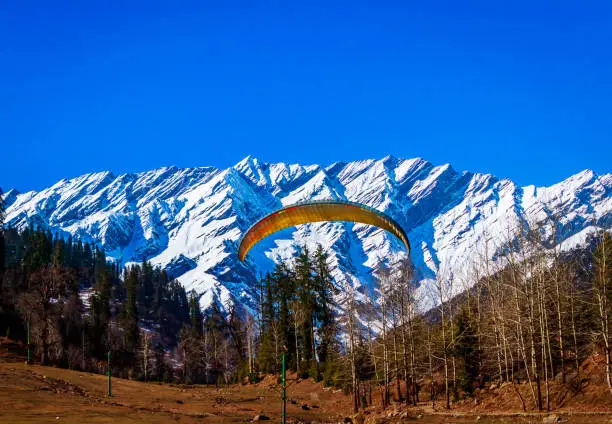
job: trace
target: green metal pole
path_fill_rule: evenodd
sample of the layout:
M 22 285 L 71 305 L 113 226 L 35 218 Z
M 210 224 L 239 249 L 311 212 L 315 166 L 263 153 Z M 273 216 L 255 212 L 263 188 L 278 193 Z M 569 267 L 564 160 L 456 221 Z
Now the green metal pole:
M 283 350 L 282 357 L 282 400 L 283 404 L 282 409 L 282 424 L 286 424 L 286 376 L 285 353 Z
M 30 364 L 31 362 L 30 340 L 30 322 L 31 321 L 27 320 L 27 364 Z
M 110 398 L 111 394 L 111 364 L 110 360 L 111 352 L 109 349 L 107 357 L 108 363 L 108 372 L 107 370 L 108 378 L 108 395 Z

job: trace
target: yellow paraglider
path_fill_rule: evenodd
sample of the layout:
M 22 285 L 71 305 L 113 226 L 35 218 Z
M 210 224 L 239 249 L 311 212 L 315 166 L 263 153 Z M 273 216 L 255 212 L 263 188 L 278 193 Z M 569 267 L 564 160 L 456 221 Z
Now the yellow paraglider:
M 238 251 L 239 259 L 243 262 L 250 249 L 263 239 L 272 234 L 283 229 L 312 222 L 333 221 L 346 221 L 366 224 L 378 227 L 387 231 L 396 236 L 410 253 L 410 246 L 406 233 L 397 222 L 385 214 L 367 206 L 347 201 L 331 201 L 314 201 L 301 203 L 285 207 L 274 212 L 261 219 L 250 228 L 242 238 Z

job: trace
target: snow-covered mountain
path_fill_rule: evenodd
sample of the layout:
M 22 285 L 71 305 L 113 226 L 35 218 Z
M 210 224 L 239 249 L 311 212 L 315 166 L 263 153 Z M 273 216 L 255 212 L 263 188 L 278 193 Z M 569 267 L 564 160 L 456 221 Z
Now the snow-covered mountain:
M 392 260 L 403 254 L 400 242 L 391 235 L 374 227 L 350 223 L 316 223 L 282 231 L 260 243 L 250 252 L 246 265 L 238 262 L 237 251 L 240 238 L 251 224 L 279 207 L 306 200 L 325 199 L 344 199 L 365 204 L 391 215 L 407 232 L 412 245 L 411 257 L 418 270 L 419 279 L 425 284 L 441 270 L 457 274 L 464 272 L 477 253 L 496 254 L 482 249 L 483 242 L 509 233 L 521 223 L 532 225 L 555 218 L 555 242 L 570 247 L 582 242 L 598 228 L 612 228 L 612 174 L 599 175 L 586 170 L 550 187 L 518 186 L 510 180 L 487 174 L 455 171 L 449 164 L 435 166 L 423 159 L 400 159 L 392 157 L 321 166 L 262 162 L 248 156 L 230 169 L 165 167 L 146 172 L 114 176 L 111 172 L 94 173 L 59 182 L 45 190 L 20 194 L 13 189 L 5 194 L 7 225 L 20 228 L 30 223 L 47 227 L 55 232 L 98 243 L 109 256 L 124 263 L 146 259 L 167 269 L 189 290 L 194 289 L 202 295 L 201 302 L 205 307 L 215 299 L 222 302 L 237 301 L 249 306 L 255 297 L 255 280 L 259 273 L 270 269 L 275 261 L 293 256 L 302 244 L 314 247 L 319 242 L 328 251 L 336 283 L 341 287 L 353 286 L 365 294 L 371 286 L 371 272 L 380 260 Z

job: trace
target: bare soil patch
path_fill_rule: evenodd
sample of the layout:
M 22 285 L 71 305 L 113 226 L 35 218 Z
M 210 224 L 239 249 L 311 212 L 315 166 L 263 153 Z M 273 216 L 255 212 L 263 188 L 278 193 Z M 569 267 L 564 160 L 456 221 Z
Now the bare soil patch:
M 0 338 L 0 423 L 34 423 L 47 422 L 70 423 L 189 423 L 250 422 L 257 416 L 269 417 L 269 422 L 279 422 L 281 418 L 280 386 L 275 376 L 267 376 L 260 383 L 216 388 L 211 386 L 144 383 L 116 378 L 112 379 L 112 397 L 106 397 L 107 383 L 106 376 L 24 363 L 25 350 L 23 345 Z M 542 423 L 547 414 L 534 412 L 529 387 L 525 383 L 516 388 L 509 384 L 499 387 L 489 385 L 471 398 L 454 403 L 451 411 L 442 409 L 442 402 L 434 411 L 428 402 L 421 402 L 416 408 L 397 404 L 383 410 L 375 404 L 359 417 L 352 416 L 351 399 L 340 391 L 327 388 L 311 380 L 298 381 L 294 375 L 289 375 L 288 402 L 288 421 L 308 423 L 340 423 L 350 416 L 354 423 L 384 423 L 417 422 L 425 424 L 460 423 Z M 567 392 L 569 386 L 558 381 L 552 383 L 553 412 L 562 422 L 577 423 L 612 424 L 612 404 L 601 373 L 601 358 L 594 357 L 584 364 L 585 381 L 579 393 Z M 519 389 L 527 403 L 528 411 L 524 414 L 515 390 Z
M 265 382 L 253 385 L 238 385 L 217 388 L 199 385 L 180 385 L 136 382 L 117 378 L 112 379 L 112 397 L 106 397 L 107 380 L 105 376 L 36 365 L 29 366 L 22 362 L 0 362 L 0 422 L 16 423 L 52 422 L 75 423 L 111 423 L 116 424 L 142 422 L 152 423 L 249 422 L 257 415 L 269 417 L 271 422 L 280 420 L 281 403 L 278 385 Z M 289 390 L 288 419 L 294 422 L 341 422 L 349 412 L 350 400 L 342 393 L 323 390 L 320 384 L 309 381 L 293 382 Z

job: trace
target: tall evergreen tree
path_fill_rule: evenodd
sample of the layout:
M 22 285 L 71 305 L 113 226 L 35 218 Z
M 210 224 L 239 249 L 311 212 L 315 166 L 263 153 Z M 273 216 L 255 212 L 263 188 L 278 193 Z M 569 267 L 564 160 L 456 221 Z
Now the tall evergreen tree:
M 92 250 L 92 246 L 88 243 L 83 243 L 85 244 L 82 244 L 80 255 L 79 262 L 82 263 L 82 266 L 90 269 L 94 266 L 94 255 Z
M 303 364 L 297 364 L 306 370 L 310 367 L 310 363 L 313 358 L 314 348 L 314 316 L 315 300 L 313 282 L 313 270 L 309 249 L 305 246 L 295 260 L 295 271 L 296 297 L 293 310 L 293 319 L 298 321 L 296 327 L 299 327 L 299 334 L 296 330 L 296 335 L 299 339 L 300 359 Z
M 200 337 L 203 335 L 203 317 L 202 312 L 200 308 L 199 302 L 199 298 L 196 292 L 192 291 L 189 297 L 189 309 L 191 328 L 195 336 Z
M 154 282 L 154 269 L 150 262 L 143 260 L 140 266 L 140 281 L 138 299 L 140 306 L 140 316 L 148 321 L 153 318 Z
M 263 299 L 261 308 L 262 334 L 260 342 L 260 351 L 258 357 L 258 362 L 261 369 L 265 372 L 274 373 L 278 372 L 278 365 L 280 350 L 282 348 L 280 338 L 281 333 L 277 313 L 276 295 L 277 289 L 275 284 L 276 280 L 268 272 L 263 280 L 262 278 L 262 295 Z
M 465 305 L 461 310 L 456 319 L 455 336 L 454 335 L 455 345 L 453 354 L 462 361 L 461 362 L 457 376 L 460 389 L 467 393 L 471 394 L 474 389 L 473 383 L 477 380 L 479 372 L 480 354 L 478 347 L 478 336 Z
M 277 307 L 277 321 L 279 328 L 279 346 L 282 350 L 284 345 L 287 350 L 288 361 L 294 370 L 297 370 L 298 364 L 298 351 L 296 347 L 296 335 L 293 326 L 291 325 L 292 315 L 290 305 L 295 299 L 295 277 L 288 264 L 281 262 L 275 266 L 271 276 L 275 290 L 273 293 Z
M 314 318 L 319 330 L 319 336 L 320 340 L 317 352 L 318 358 L 320 362 L 325 362 L 328 357 L 328 353 L 335 340 L 337 332 L 335 321 L 334 309 L 336 305 L 334 301 L 334 295 L 338 294 L 332 279 L 327 261 L 328 257 L 327 253 L 323 250 L 322 246 L 318 245 L 314 255 L 313 265 L 314 267 L 314 287 L 313 287 L 315 299 Z
M 125 340 L 126 348 L 133 351 L 138 345 L 140 333 L 139 329 L 138 320 L 137 302 L 136 299 L 138 287 L 138 277 L 135 267 L 131 267 L 127 273 L 125 281 L 126 298 L 124 307 L 123 318 L 123 323 L 125 334 Z

